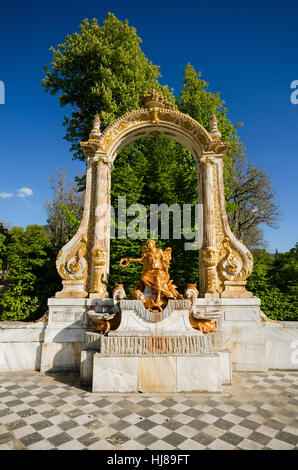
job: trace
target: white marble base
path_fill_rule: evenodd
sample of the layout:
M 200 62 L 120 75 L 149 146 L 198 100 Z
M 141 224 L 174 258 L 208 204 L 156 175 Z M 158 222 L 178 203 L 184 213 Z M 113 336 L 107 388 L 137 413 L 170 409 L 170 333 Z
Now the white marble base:
M 40 369 L 42 372 L 49 371 L 53 372 L 60 371 L 76 371 L 80 370 L 81 356 L 81 352 L 84 346 L 83 343 L 43 343 L 42 348 L 41 365 Z
M 94 355 L 92 392 L 118 392 L 122 393 L 129 392 L 136 392 L 138 387 L 137 373 L 138 363 L 138 357 L 112 357 L 102 356 L 97 353 Z
M 80 381 L 82 385 L 88 385 L 92 383 L 93 373 L 93 362 L 94 354 L 97 352 L 94 350 L 83 350 L 81 353 L 80 374 Z
M 139 356 L 133 357 L 125 356 L 121 356 L 108 357 L 95 352 L 93 366 L 93 376 L 92 391 L 99 393 L 126 393 L 130 392 L 157 393 L 198 392 L 221 392 L 221 386 L 220 355 L 216 353 L 206 355 L 176 356 Z
M 40 370 L 40 363 L 42 343 L 38 342 L 30 342 L 26 342 L 0 343 L 0 372 L 11 371 L 27 371 Z
M 42 344 L 44 338 L 45 324 L 41 322 L 37 323 L 27 322 L 0 322 L 0 371 L 36 370 L 40 369 L 41 350 Z

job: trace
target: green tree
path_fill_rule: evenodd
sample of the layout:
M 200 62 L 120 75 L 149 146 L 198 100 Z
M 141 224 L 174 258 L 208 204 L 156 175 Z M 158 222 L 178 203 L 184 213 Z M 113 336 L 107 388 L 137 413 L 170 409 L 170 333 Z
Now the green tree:
M 80 148 L 80 141 L 88 139 L 94 115 L 98 112 L 100 116 L 103 129 L 115 119 L 128 111 L 138 106 L 139 98 L 152 88 L 162 89 L 170 97 L 166 87 L 161 87 L 157 80 L 160 75 L 158 68 L 150 62 L 140 48 L 141 39 L 137 35 L 135 28 L 129 26 L 128 21 L 121 22 L 109 12 L 101 27 L 95 18 L 89 22 L 86 18 L 80 26 L 80 32 L 72 35 L 67 35 L 64 44 L 60 44 L 57 49 L 51 48 L 53 55 L 53 60 L 50 67 L 45 66 L 46 75 L 42 82 L 45 89 L 53 95 L 59 94 L 60 106 L 70 105 L 72 109 L 71 117 L 65 116 L 64 121 L 66 128 L 66 140 L 71 143 L 71 150 L 75 158 L 86 160 Z
M 5 279 L 8 284 L 8 286 L 1 298 L 1 320 L 15 321 L 22 320 L 35 320 L 43 315 L 47 307 L 47 299 L 57 290 L 60 283 L 55 266 L 55 262 L 56 252 L 53 245 L 46 235 L 42 227 L 35 225 L 29 225 L 25 230 L 21 227 L 13 227 L 9 232 L 10 241 L 7 247 L 7 273 Z
M 8 230 L 0 220 L 0 270 L 5 269 L 6 267 L 7 250 L 8 238 L 9 240 L 8 234 Z
M 254 269 L 248 281 L 248 289 L 261 299 L 261 308 L 268 317 L 274 320 L 294 321 L 298 321 L 298 300 L 297 296 L 298 288 L 298 243 L 295 247 L 286 253 L 282 253 L 278 254 L 273 257 L 264 250 L 254 250 Z

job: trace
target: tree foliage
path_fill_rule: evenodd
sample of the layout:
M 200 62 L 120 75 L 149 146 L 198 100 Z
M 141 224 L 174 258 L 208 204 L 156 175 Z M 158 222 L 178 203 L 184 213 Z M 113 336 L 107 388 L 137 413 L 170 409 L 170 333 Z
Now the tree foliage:
M 48 218 L 47 220 L 50 231 L 49 235 L 55 245 L 59 248 L 65 243 L 66 239 L 71 238 L 75 232 L 74 232 L 73 227 L 78 228 L 78 224 L 74 221 L 82 217 L 84 193 L 77 191 L 76 185 L 71 181 L 67 181 L 67 172 L 57 168 L 57 177 L 51 176 L 49 180 L 54 194 L 53 201 L 46 201 L 46 209 L 48 214 Z M 70 216 L 72 214 L 75 220 L 70 221 L 68 216 Z
M 25 230 L 21 227 L 14 227 L 8 231 L 9 241 L 6 254 L 7 268 L 5 279 L 8 285 L 1 297 L 1 301 L 0 316 L 1 320 L 8 320 L 12 321 L 23 320 L 33 320 L 42 316 L 47 308 L 47 300 L 57 289 L 60 284 L 56 270 L 55 263 L 56 252 L 53 245 L 46 235 L 42 227 L 37 225 L 29 225 Z
M 254 250 L 254 269 L 248 281 L 248 289 L 261 299 L 261 308 L 268 317 L 274 320 L 294 321 L 298 321 L 298 242 L 289 252 L 283 253 L 276 253 L 274 257 L 269 254 L 263 249 Z

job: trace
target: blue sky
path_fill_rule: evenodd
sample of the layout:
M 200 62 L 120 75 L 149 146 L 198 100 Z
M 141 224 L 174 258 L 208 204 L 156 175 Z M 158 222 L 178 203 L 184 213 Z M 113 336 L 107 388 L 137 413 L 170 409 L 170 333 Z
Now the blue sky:
M 11 225 L 46 224 L 45 200 L 53 198 L 48 178 L 55 173 L 57 167 L 67 170 L 70 177 L 84 172 L 83 163 L 72 161 L 69 145 L 63 138 L 65 129 L 62 125 L 65 110 L 59 107 L 58 98 L 48 94 L 39 86 L 44 75 L 43 65 L 48 65 L 53 57 L 48 48 L 63 42 L 66 34 L 74 33 L 84 18 L 98 18 L 100 25 L 110 10 L 122 21 L 127 18 L 143 40 L 142 49 L 151 61 L 160 66 L 162 82 L 172 88 L 177 97 L 181 87 L 184 68 L 188 61 L 201 72 L 213 91 L 219 91 L 229 110 L 229 118 L 234 122 L 244 122 L 239 135 L 247 150 L 247 155 L 254 165 L 263 167 L 269 175 L 276 192 L 282 215 L 279 229 L 264 228 L 269 250 L 287 251 L 296 244 L 298 229 L 297 211 L 298 131 L 298 106 L 291 103 L 291 82 L 298 79 L 298 30 L 297 26 L 298 2 L 293 0 L 248 2 L 187 0 L 180 2 L 153 0 L 149 2 L 111 0 L 107 2 L 92 0 L 58 0 L 39 2 L 30 0 L 26 2 L 6 2 L 1 4 L 0 57 L 0 79 L 5 85 L 5 104 L 0 104 L 1 165 L 0 170 L 0 219 Z

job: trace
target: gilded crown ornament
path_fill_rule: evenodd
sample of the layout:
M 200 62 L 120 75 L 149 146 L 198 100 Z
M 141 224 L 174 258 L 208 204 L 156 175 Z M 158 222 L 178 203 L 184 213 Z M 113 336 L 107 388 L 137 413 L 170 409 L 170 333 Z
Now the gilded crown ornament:
M 140 105 L 143 106 L 148 109 L 155 108 L 175 109 L 174 105 L 166 99 L 166 98 L 161 91 L 153 90 L 152 90 L 146 94 L 140 101 Z

